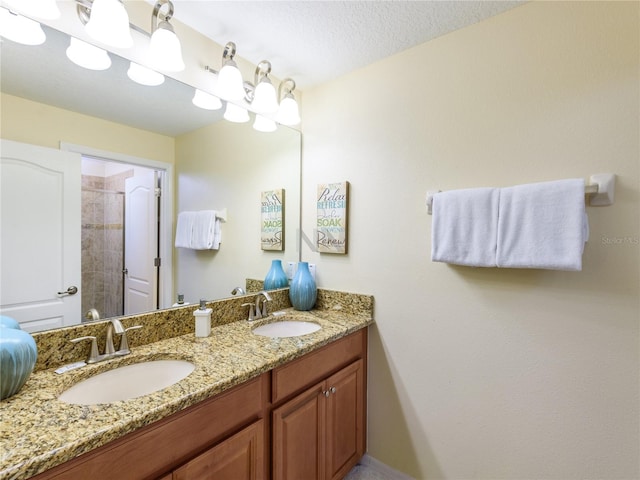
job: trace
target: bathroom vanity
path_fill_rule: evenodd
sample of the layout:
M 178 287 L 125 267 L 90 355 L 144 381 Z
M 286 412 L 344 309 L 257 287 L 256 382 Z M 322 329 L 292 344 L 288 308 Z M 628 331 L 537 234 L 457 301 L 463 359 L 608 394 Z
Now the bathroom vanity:
M 365 452 L 367 327 L 372 323 L 372 302 L 370 298 L 371 311 L 355 311 L 348 304 L 334 304 L 331 309 L 289 313 L 303 321 L 317 322 L 322 328 L 313 334 L 289 338 L 262 337 L 252 332 L 253 325 L 244 319 L 213 327 L 211 337 L 197 338 L 190 333 L 131 348 L 134 353 L 116 362 L 134 363 L 157 359 L 171 358 L 191 361 L 196 367 L 190 375 L 171 387 L 139 398 L 98 405 L 71 405 L 60 402 L 56 396 L 75 382 L 116 365 L 92 365 L 58 375 L 49 369 L 34 373 L 28 388 L 0 406 L 3 419 L 11 418 L 1 438 L 3 448 L 9 451 L 1 465 L 0 478 L 77 479 L 197 479 L 206 478 L 257 479 L 343 478 Z M 22 418 L 9 417 L 20 411 Z

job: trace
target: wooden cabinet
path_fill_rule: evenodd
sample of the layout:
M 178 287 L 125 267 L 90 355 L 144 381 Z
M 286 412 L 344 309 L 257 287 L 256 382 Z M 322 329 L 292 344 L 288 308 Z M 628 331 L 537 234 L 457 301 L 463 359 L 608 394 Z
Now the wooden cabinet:
M 173 472 L 172 480 L 264 480 L 264 420 L 259 420 L 228 439 L 203 453 Z
M 365 412 L 364 375 L 364 360 L 358 360 L 274 410 L 272 415 L 273 445 L 273 480 L 330 480 L 342 478 L 358 461 L 364 453 L 365 440 L 364 435 Z
M 274 408 L 272 412 L 272 468 L 274 480 L 330 480 L 342 478 L 359 460 L 365 452 L 366 426 L 366 362 L 367 330 L 363 329 L 272 371 L 272 401 Z

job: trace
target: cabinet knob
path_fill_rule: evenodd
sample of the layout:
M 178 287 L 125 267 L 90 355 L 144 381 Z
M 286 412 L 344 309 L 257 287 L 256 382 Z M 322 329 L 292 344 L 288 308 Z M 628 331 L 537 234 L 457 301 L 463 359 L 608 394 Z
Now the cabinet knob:
M 321 392 L 323 393 L 325 397 L 329 397 L 330 393 L 330 391 L 328 390 L 326 391 Z
M 335 394 L 336 392 L 336 387 L 331 387 L 329 390 L 329 391 L 331 394 Z

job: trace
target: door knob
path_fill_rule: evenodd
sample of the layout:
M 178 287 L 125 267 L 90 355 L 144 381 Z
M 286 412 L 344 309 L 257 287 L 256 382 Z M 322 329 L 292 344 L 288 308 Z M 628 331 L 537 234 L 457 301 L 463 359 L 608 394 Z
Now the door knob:
M 58 292 L 57 293 L 57 294 L 62 296 L 65 295 L 74 295 L 78 292 L 78 288 L 75 286 L 70 286 L 66 291 Z

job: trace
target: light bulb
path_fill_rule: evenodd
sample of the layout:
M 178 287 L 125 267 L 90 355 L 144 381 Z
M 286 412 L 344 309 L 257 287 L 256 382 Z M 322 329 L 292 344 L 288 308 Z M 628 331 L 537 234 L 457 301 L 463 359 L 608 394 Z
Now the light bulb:
M 227 60 L 218 74 L 216 89 L 217 95 L 226 100 L 239 101 L 243 99 L 245 95 L 242 76 L 235 62 L 231 60 Z
M 162 21 L 158 26 L 151 36 L 149 51 L 149 60 L 150 64 L 154 69 L 171 72 L 177 72 L 185 69 L 185 65 L 183 61 L 180 41 L 168 22 Z
M 157 86 L 162 84 L 165 79 L 164 75 L 134 62 L 130 62 L 130 66 L 127 72 L 128 77 L 135 82 L 147 86 Z
M 41 44 L 45 42 L 46 36 L 39 23 L 21 15 L 15 14 L 4 8 L 0 8 L 0 35 L 3 37 L 18 43 L 32 46 Z
M 271 82 L 268 78 L 264 77 L 255 88 L 253 100 L 251 104 L 253 110 L 257 113 L 275 113 L 278 109 L 278 105 L 276 91 Z
M 258 114 L 256 114 L 255 119 L 253 126 L 254 129 L 261 132 L 274 132 L 277 128 L 276 122 L 268 118 Z
M 243 123 L 248 122 L 250 118 L 247 110 L 241 107 L 231 103 L 227 102 L 227 104 L 224 115 L 224 118 L 229 121 L 236 123 Z
M 280 107 L 276 116 L 275 119 L 277 122 L 287 126 L 293 126 L 299 124 L 301 120 L 299 114 L 299 110 L 298 105 L 295 99 L 291 93 L 287 93 L 280 103 Z
M 211 110 L 219 110 L 222 106 L 220 99 L 214 96 L 199 89 L 195 89 L 195 94 L 192 100 L 192 103 L 200 108 Z
M 133 40 L 130 31 L 128 15 L 124 6 L 119 0 L 93 0 L 89 20 L 85 27 L 87 34 L 92 38 L 106 45 L 118 48 L 130 48 L 133 44 Z
M 111 60 L 108 54 L 105 50 L 73 37 L 71 37 L 69 46 L 66 51 L 67 57 L 73 62 L 81 67 L 93 70 L 105 70 L 109 68 L 111 64 Z

